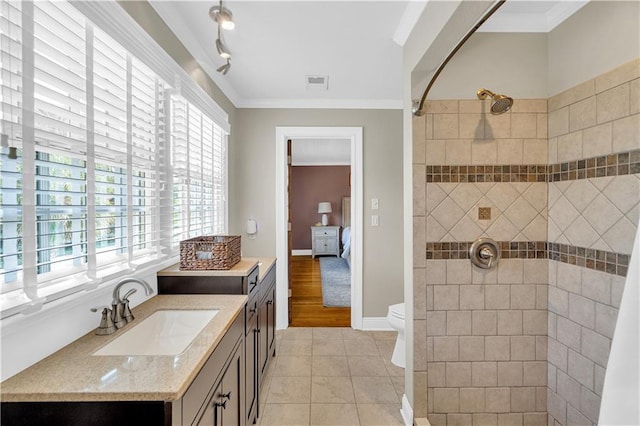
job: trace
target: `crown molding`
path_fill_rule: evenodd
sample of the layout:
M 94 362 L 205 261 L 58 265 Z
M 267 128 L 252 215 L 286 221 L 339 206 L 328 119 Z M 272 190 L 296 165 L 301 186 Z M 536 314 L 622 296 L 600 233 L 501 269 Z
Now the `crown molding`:
M 384 99 L 242 99 L 237 106 L 239 108 L 263 108 L 286 109 L 402 109 L 403 105 L 402 100 Z

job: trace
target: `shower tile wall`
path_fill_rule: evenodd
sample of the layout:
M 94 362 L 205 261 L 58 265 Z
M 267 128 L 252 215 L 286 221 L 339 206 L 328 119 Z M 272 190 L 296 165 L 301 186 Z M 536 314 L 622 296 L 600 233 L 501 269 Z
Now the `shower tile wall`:
M 640 60 L 636 60 L 549 99 L 549 165 L 563 165 L 567 173 L 558 180 L 549 182 L 549 242 L 566 244 L 569 253 L 593 253 L 595 249 L 607 251 L 607 257 L 621 259 L 628 262 L 638 222 L 640 195 Z M 626 268 L 608 269 L 601 267 L 596 270 L 565 263 L 570 255 L 564 258 L 549 256 L 549 335 L 548 400 L 549 424 L 573 424 L 588 425 L 597 423 L 606 366 L 625 280 Z M 597 157 L 595 174 L 578 174 L 581 161 Z
M 414 119 L 414 235 L 415 239 L 414 362 L 414 411 L 417 417 L 428 417 L 432 425 L 479 424 L 542 425 L 547 423 L 547 289 L 548 275 L 545 245 L 547 230 L 547 100 L 518 100 L 511 112 L 498 116 L 487 114 L 489 104 L 481 100 L 429 101 L 426 116 Z M 499 241 L 505 248 L 516 242 L 508 257 L 501 260 L 496 268 L 488 271 L 472 266 L 466 255 L 468 244 L 483 235 Z M 490 219 L 478 219 L 479 207 L 491 208 Z M 535 255 L 542 242 L 541 259 Z

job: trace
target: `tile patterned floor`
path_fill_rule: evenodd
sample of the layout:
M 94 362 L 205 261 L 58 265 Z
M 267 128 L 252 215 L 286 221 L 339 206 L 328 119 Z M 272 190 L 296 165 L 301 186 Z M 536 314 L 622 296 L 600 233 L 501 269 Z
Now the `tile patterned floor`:
M 393 365 L 390 361 L 396 338 L 396 332 L 370 332 L 358 331 L 347 328 L 290 328 L 277 333 L 276 357 L 269 368 L 261 392 L 262 413 L 256 424 L 262 426 L 301 426 L 305 425 L 348 426 L 385 426 L 404 425 L 400 415 L 401 401 L 404 390 L 404 370 Z

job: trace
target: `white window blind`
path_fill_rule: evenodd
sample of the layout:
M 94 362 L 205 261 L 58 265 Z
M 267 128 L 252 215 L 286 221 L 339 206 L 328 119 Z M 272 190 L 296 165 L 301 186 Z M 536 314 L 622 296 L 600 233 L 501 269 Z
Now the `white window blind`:
M 83 289 L 91 290 L 105 281 L 178 255 L 178 242 L 191 236 L 226 232 L 226 133 L 218 123 L 171 87 L 149 66 L 116 41 L 108 31 L 94 25 L 75 7 L 64 1 L 0 1 L 1 90 L 0 111 L 2 143 L 0 158 L 1 217 L 0 230 L 0 306 L 2 318 Z M 139 37 L 130 38 L 140 53 Z M 203 105 L 203 97 L 197 96 L 197 102 Z M 206 110 L 218 111 L 214 104 Z M 91 7 L 103 8 L 108 2 Z
M 0 59 L 2 98 L 0 113 L 2 142 L 2 151 L 0 157 L 0 187 L 1 191 L 0 228 L 0 283 L 3 289 L 14 290 L 21 286 L 23 261 L 22 220 L 22 136 L 22 34 L 21 22 L 22 18 L 21 2 L 1 2 L 0 7 Z M 8 157 L 9 147 L 14 147 L 19 155 L 15 160 Z

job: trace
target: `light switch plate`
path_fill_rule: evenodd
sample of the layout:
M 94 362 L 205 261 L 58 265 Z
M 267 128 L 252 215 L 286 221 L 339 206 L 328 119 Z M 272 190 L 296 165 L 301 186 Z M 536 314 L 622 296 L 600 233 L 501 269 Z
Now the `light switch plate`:
M 371 201 L 371 209 L 374 210 L 378 210 L 379 208 L 379 199 L 375 198 L 372 198 Z
M 379 216 L 377 215 L 372 215 L 371 218 L 371 225 L 372 227 L 376 227 L 379 226 Z

